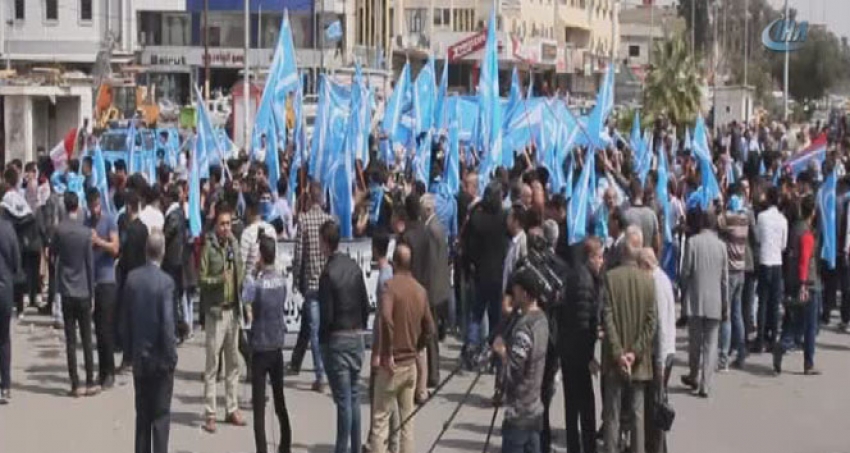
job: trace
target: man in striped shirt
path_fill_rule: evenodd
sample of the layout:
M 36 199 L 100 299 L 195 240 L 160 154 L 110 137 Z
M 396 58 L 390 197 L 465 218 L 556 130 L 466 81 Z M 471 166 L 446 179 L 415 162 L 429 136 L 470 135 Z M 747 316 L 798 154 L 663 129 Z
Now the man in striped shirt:
M 720 219 L 721 236 L 726 243 L 728 259 L 728 274 L 730 305 L 730 314 L 721 324 L 721 342 L 719 356 L 719 367 L 721 371 L 727 370 L 729 365 L 728 361 L 731 347 L 735 347 L 737 354 L 733 366 L 739 368 L 743 363 L 746 356 L 746 343 L 742 307 L 742 298 L 744 285 L 746 265 L 746 251 L 749 235 L 751 213 L 747 210 L 740 194 L 740 190 L 736 187 L 735 194 L 729 200 L 726 213 Z
M 298 374 L 309 342 L 314 363 L 316 379 L 312 387 L 314 391 L 321 392 L 323 388 L 324 369 L 318 342 L 319 326 L 319 310 L 318 297 L 319 279 L 324 268 L 326 260 L 321 251 L 319 230 L 321 225 L 333 218 L 322 210 L 323 190 L 317 182 L 311 182 L 308 189 L 305 212 L 301 214 L 298 224 L 293 261 L 293 288 L 302 294 L 303 298 L 301 313 L 301 326 L 296 344 L 293 350 L 288 374 Z

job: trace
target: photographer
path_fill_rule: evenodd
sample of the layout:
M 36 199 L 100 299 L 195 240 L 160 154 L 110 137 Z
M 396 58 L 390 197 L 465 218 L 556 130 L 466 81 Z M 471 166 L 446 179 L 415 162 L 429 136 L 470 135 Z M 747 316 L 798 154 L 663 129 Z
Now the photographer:
M 496 336 L 492 349 L 505 365 L 503 369 L 503 380 L 505 400 L 505 411 L 502 428 L 502 453 L 540 451 L 540 433 L 542 428 L 543 408 L 541 393 L 549 332 L 549 324 L 546 316 L 538 302 L 543 288 L 531 267 L 522 267 L 515 272 L 512 279 L 512 304 L 517 316 L 514 328 L 507 332 L 507 338 Z

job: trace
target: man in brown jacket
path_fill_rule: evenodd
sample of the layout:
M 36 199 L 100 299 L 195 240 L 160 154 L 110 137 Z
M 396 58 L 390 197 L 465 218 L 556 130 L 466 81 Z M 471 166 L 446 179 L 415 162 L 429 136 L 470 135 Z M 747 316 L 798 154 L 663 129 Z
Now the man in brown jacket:
M 394 277 L 388 281 L 382 295 L 379 325 L 378 345 L 373 346 L 373 353 L 380 354 L 380 368 L 376 371 L 373 403 L 371 453 L 384 453 L 388 451 L 389 420 L 392 409 L 397 403 L 401 422 L 399 453 L 414 453 L 412 421 L 405 423 L 414 409 L 414 396 L 416 384 L 416 359 L 419 353 L 436 333 L 425 289 L 411 275 L 411 249 L 402 242 L 394 250 Z
M 637 227 L 630 225 L 624 250 L 624 264 L 609 271 L 605 278 L 603 290 L 603 311 L 604 333 L 602 352 L 603 394 L 604 451 L 610 453 L 621 452 L 619 444 L 620 434 L 620 415 L 623 391 L 630 386 L 632 390 L 631 411 L 632 412 L 631 441 L 633 453 L 643 453 L 645 449 L 644 408 L 644 394 L 647 383 L 651 381 L 653 376 L 652 351 L 657 319 L 654 282 L 650 275 L 637 269 L 636 259 L 642 245 L 641 231 L 636 231 Z

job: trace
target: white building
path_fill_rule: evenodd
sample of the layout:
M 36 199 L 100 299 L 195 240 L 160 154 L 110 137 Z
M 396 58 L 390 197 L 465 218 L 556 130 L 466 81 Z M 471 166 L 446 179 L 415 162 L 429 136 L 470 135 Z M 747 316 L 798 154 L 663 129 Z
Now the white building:
M 685 21 L 678 16 L 674 7 L 639 6 L 621 10 L 620 15 L 620 35 L 621 45 L 619 49 L 619 58 L 632 70 L 642 76 L 651 61 L 651 54 L 653 45 L 685 30 Z
M 613 0 L 501 0 L 497 5 L 497 37 L 499 41 L 499 57 L 505 82 L 510 68 L 517 66 L 523 73 L 523 80 L 533 75 L 537 90 L 553 92 L 555 87 L 575 94 L 591 94 L 595 92 L 597 79 L 618 43 L 617 24 L 617 2 Z M 397 71 L 407 58 L 418 65 L 430 52 L 439 60 L 447 58 L 452 64 L 449 69 L 449 86 L 457 90 L 472 91 L 477 81 L 478 65 L 485 40 L 484 32 L 493 2 L 488 0 L 475 0 L 468 2 L 453 0 L 387 0 L 384 16 L 390 18 L 389 31 L 379 25 L 377 29 L 379 36 L 390 35 L 388 49 L 394 56 L 393 66 Z M 358 0 L 358 8 L 366 10 L 369 0 Z M 368 25 L 370 14 L 364 14 L 360 22 Z M 363 41 L 367 42 L 370 35 L 366 32 Z M 404 10 L 403 14 L 395 14 L 398 9 Z

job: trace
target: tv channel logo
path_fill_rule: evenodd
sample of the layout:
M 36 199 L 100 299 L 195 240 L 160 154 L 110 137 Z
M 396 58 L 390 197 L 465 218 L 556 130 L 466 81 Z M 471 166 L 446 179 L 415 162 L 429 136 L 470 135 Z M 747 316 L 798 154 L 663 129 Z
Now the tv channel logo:
M 807 38 L 809 25 L 808 21 L 803 21 L 797 22 L 793 20 L 787 20 L 784 18 L 780 18 L 770 23 L 763 31 L 762 36 L 762 41 L 765 47 L 770 50 L 776 52 L 791 52 L 796 51 L 802 48 Z

